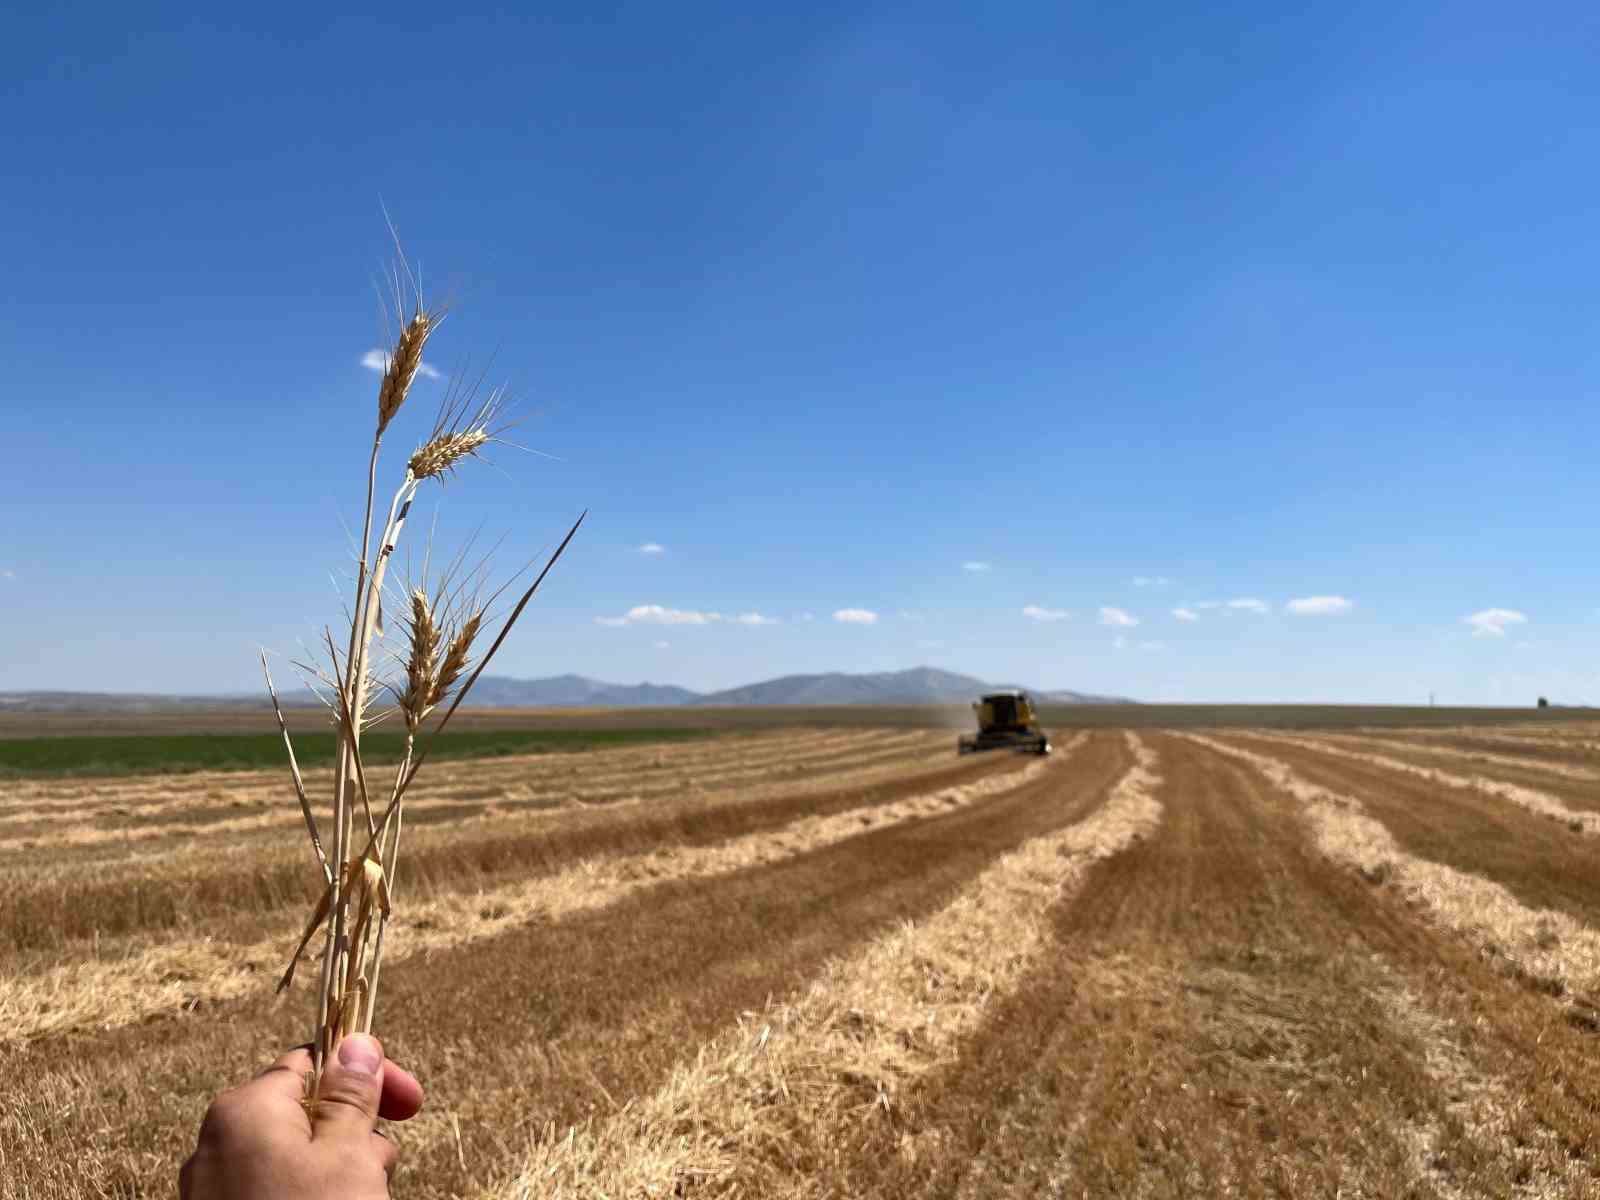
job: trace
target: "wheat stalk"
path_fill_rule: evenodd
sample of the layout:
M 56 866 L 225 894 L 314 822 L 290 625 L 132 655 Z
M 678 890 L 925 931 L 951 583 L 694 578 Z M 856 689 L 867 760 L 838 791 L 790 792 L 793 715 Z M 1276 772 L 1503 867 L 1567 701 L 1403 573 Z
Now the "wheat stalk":
M 372 1030 L 385 934 L 392 915 L 405 798 L 427 754 L 582 523 L 582 515 L 503 622 L 487 653 L 473 663 L 473 650 L 488 620 L 483 604 L 443 585 L 431 596 L 425 586 L 410 586 L 405 599 L 406 650 L 400 682 L 381 684 L 373 667 L 373 638 L 384 637 L 382 611 L 386 576 L 420 486 L 431 478 L 442 481 L 496 438 L 504 393 L 496 388 L 479 400 L 478 384 L 450 385 L 431 433 L 409 457 L 374 546 L 373 539 L 377 469 L 383 435 L 403 406 L 421 366 L 424 347 L 442 320 L 442 312 L 424 308 L 414 277 L 402 258 L 392 278 L 399 331 L 379 384 L 376 419 L 367 470 L 365 515 L 347 645 L 341 655 L 330 630 L 324 633 L 327 667 L 313 670 L 328 686 L 339 738 L 333 796 L 331 857 L 325 848 L 263 653 L 262 666 L 288 756 L 292 779 L 322 877 L 322 889 L 279 983 L 287 989 L 307 948 L 321 930 L 323 941 L 312 1071 L 307 1080 L 306 1104 L 316 1106 L 324 1065 L 342 1037 L 356 1030 Z M 372 793 L 361 745 L 362 730 L 373 721 L 368 710 L 380 687 L 393 694 L 406 731 L 403 755 L 383 798 Z M 430 716 L 448 700 L 448 709 L 418 743 Z M 401 272 L 415 296 L 407 305 Z M 381 815 L 374 814 L 374 799 L 383 799 Z M 359 817 L 366 836 L 356 835 Z

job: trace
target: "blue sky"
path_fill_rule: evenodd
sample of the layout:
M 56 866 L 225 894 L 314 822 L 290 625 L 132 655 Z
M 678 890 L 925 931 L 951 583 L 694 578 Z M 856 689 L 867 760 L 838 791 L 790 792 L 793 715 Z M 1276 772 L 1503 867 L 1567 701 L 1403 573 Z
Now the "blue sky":
M 209 8 L 62 5 L 9 16 L 0 74 L 8 124 L 0 200 L 0 251 L 11 296 L 0 429 L 13 453 L 0 479 L 0 688 L 249 691 L 258 643 L 290 655 L 339 615 L 378 377 L 361 364 L 382 331 L 373 287 L 390 255 L 380 200 L 449 316 L 429 361 L 447 375 L 489 362 L 518 398 L 517 439 L 554 459 L 503 447 L 421 506 L 443 548 L 481 528 L 509 569 L 552 542 L 585 506 L 591 519 L 497 664 L 502 671 L 725 686 L 787 671 L 941 666 L 986 677 L 1160 699 L 1499 702 L 1600 701 L 1600 558 L 1593 554 L 1600 367 L 1600 17 L 1591 6 L 1178 4 L 810 4 Z M 426 424 L 444 381 L 422 380 L 386 440 L 391 477 Z

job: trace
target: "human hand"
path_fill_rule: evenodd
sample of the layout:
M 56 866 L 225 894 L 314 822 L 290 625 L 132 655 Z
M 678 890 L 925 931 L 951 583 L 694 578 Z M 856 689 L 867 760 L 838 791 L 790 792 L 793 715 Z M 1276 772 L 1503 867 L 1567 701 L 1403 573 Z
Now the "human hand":
M 291 1050 L 249 1082 L 219 1094 L 206 1111 L 195 1151 L 179 1172 L 181 1200 L 388 1200 L 388 1177 L 398 1157 L 395 1145 L 376 1131 L 377 1119 L 407 1120 L 422 1107 L 422 1088 L 409 1072 L 386 1059 L 381 1044 L 369 1035 L 347 1035 L 325 1066 L 321 1099 L 314 1119 L 302 1105 L 305 1075 L 313 1068 L 308 1048 Z

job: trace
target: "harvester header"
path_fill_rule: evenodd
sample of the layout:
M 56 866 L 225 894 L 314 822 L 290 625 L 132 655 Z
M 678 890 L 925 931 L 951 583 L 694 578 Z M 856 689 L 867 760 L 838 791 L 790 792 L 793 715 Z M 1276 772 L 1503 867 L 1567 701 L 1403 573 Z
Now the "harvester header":
M 963 735 L 958 742 L 958 754 L 965 754 L 997 749 L 1010 749 L 1042 755 L 1048 754 L 1051 748 L 1047 735 L 1039 725 L 1036 706 L 1027 693 L 1019 691 L 987 693 L 973 704 L 979 727 L 976 735 Z

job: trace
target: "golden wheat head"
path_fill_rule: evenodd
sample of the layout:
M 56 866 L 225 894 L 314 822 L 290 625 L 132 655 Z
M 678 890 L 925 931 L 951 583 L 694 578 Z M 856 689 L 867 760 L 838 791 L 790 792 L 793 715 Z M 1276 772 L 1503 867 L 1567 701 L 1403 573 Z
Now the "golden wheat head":
M 415 729 L 428 714 L 434 703 L 430 698 L 435 689 L 435 672 L 441 632 L 435 619 L 427 594 L 418 587 L 411 592 L 408 625 L 410 648 L 406 666 L 406 687 L 398 699 L 408 728 Z
M 415 451 L 407 464 L 411 472 L 418 480 L 444 476 L 462 459 L 472 455 L 493 439 L 483 426 L 474 426 L 464 430 L 438 435 Z
M 404 402 L 422 361 L 423 347 L 437 322 L 435 315 L 419 309 L 402 329 L 393 352 L 389 356 L 379 390 L 377 432 L 380 436 Z
M 471 647 L 480 630 L 483 616 L 482 609 L 471 613 L 450 640 L 432 692 L 429 697 L 429 705 L 439 704 L 462 676 L 469 662 Z

